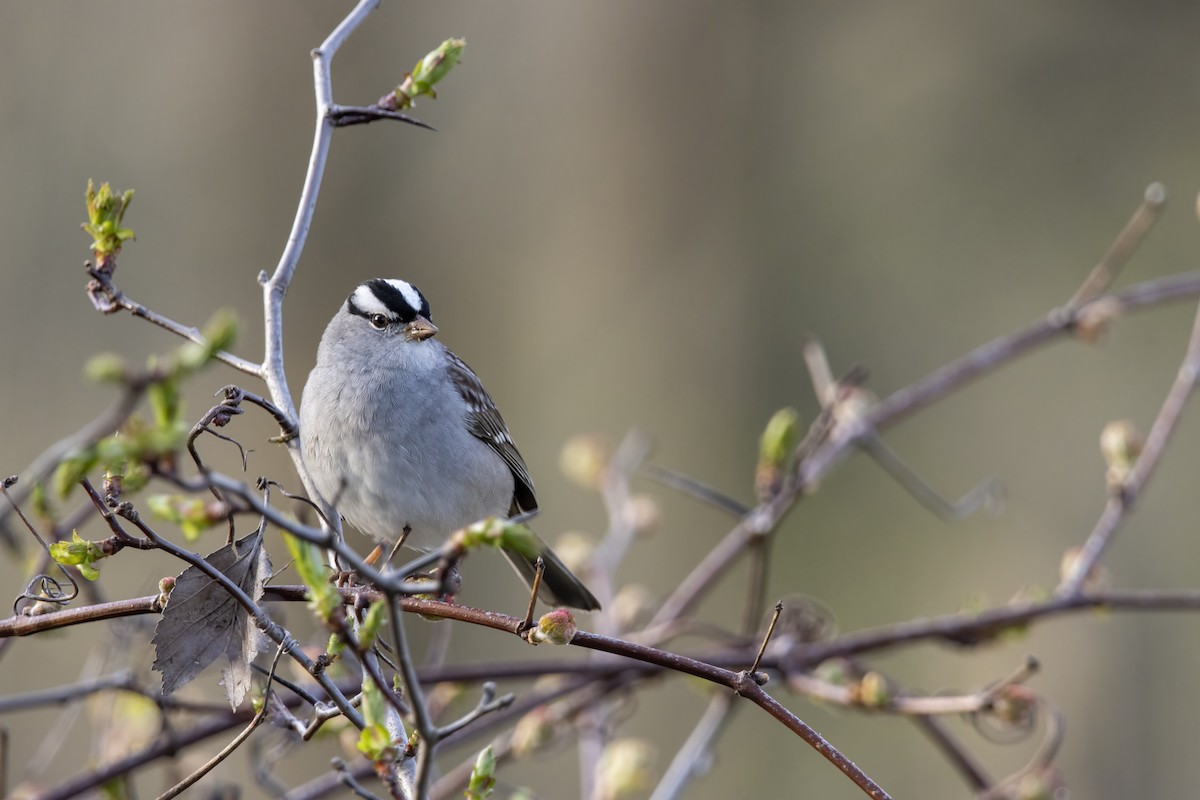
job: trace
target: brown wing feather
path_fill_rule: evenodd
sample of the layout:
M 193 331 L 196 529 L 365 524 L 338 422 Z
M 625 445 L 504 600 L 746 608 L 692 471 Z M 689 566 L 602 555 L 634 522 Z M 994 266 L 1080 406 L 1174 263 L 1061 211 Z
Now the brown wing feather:
M 533 484 L 527 466 L 508 433 L 506 425 L 494 402 L 470 367 L 453 354 L 449 352 L 451 377 L 457 389 L 469 408 L 468 426 L 471 433 L 489 445 L 506 463 L 514 477 L 514 495 L 509 514 L 515 514 L 535 510 L 537 505 Z

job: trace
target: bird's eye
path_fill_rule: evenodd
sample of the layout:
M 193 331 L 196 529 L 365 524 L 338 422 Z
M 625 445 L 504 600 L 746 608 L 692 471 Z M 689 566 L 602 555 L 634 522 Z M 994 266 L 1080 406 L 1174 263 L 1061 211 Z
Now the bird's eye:
M 368 319 L 369 323 L 377 330 L 382 330 L 386 328 L 388 324 L 388 318 L 383 314 L 377 313 L 369 316 Z

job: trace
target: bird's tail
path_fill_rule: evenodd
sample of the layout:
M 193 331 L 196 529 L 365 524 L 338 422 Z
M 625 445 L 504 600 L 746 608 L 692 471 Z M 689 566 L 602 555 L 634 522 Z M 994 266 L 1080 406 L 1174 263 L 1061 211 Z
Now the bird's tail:
M 542 542 L 541 553 L 545 568 L 542 579 L 539 595 L 545 602 L 589 611 L 600 610 L 600 603 L 586 586 L 569 570 L 549 547 Z M 536 572 L 536 559 L 504 549 L 503 554 L 516 571 L 531 588 Z

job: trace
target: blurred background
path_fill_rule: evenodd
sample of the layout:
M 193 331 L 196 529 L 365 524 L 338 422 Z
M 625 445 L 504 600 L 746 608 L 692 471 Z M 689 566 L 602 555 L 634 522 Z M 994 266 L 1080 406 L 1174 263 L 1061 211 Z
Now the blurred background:
M 288 379 L 297 398 L 325 323 L 357 282 L 381 275 L 407 278 L 426 293 L 445 341 L 478 370 L 503 411 L 540 489 L 542 534 L 605 530 L 601 502 L 558 471 L 559 450 L 571 435 L 596 431 L 616 440 L 634 426 L 654 436 L 655 458 L 750 502 L 757 433 L 775 409 L 792 404 L 810 421 L 817 409 L 799 354 L 805 334 L 824 341 L 837 374 L 861 362 L 876 394 L 895 391 L 974 346 L 1031 321 L 1068 298 L 1120 229 L 1152 180 L 1165 181 L 1171 201 L 1122 284 L 1193 269 L 1200 232 L 1192 206 L 1200 170 L 1196 6 L 1044 3 L 882 5 L 612 1 L 601 4 L 387 2 L 345 46 L 334 65 L 335 99 L 348 105 L 372 103 L 444 37 L 466 36 L 464 62 L 416 113 L 439 132 L 380 122 L 336 134 L 312 233 L 285 307 Z M 43 3 L 0 6 L 0 434 L 6 475 L 104 409 L 113 393 L 81 376 L 88 357 L 107 349 L 139 360 L 179 342 L 131 316 L 100 317 L 84 296 L 83 190 L 89 177 L 138 191 L 127 221 L 139 236 L 123 253 L 115 280 L 132 298 L 189 325 L 229 306 L 245 321 L 237 353 L 262 358 L 259 271 L 273 269 L 288 233 L 313 136 L 310 52 L 350 7 L 349 2 Z M 1008 490 L 1004 513 L 951 524 L 933 518 L 862 456 L 845 463 L 790 516 L 774 547 L 769 594 L 819 597 L 845 631 L 1004 601 L 1027 586 L 1053 587 L 1062 550 L 1084 539 L 1106 498 L 1097 437 L 1108 420 L 1125 416 L 1148 428 L 1182 357 L 1193 311 L 1184 303 L 1123 321 L 1105 346 L 1059 341 L 911 419 L 885 437 L 928 480 L 951 497 L 994 475 Z M 1058 763 L 1077 798 L 1180 797 L 1194 794 L 1199 618 L 1186 614 L 1057 617 L 1018 639 L 973 652 L 923 644 L 870 661 L 904 684 L 930 693 L 979 688 L 1036 654 L 1045 670 L 1030 684 L 1065 711 L 1069 729 Z M 1117 587 L 1192 587 L 1200 583 L 1196 514 L 1200 421 L 1191 412 L 1107 560 Z M 735 715 L 710 772 L 688 796 L 861 796 L 843 776 L 763 713 L 748 708 Z M 897 797 L 967 797 L 970 792 L 912 724 L 817 706 L 781 692 L 779 696 Z M 644 484 L 663 507 L 659 532 L 635 546 L 619 577 L 664 597 L 731 522 L 690 500 Z M 76 681 L 91 647 L 112 635 L 94 626 L 18 642 L 0 663 L 0 694 Z M 639 695 L 620 733 L 654 741 L 661 772 L 705 706 L 705 694 L 685 680 L 668 680 Z M 12 735 L 11 778 L 48 782 L 83 769 L 90 725 L 72 725 L 56 760 L 38 749 L 55 715 L 24 713 L 0 721 Z M 463 602 L 520 613 L 523 592 L 501 560 L 483 553 L 466 563 Z M 557 798 L 576 795 L 576 753 L 566 744 L 538 761 L 504 767 L 502 779 Z M 251 411 L 230 431 L 252 449 L 249 471 L 298 485 L 266 419 Z M 102 589 L 111 597 L 149 594 L 173 564 L 132 552 L 103 567 Z M 541 655 L 498 633 L 456 630 L 452 661 Z M 1036 742 L 1000 748 L 954 725 L 996 776 L 1022 766 Z M 722 624 L 736 625 L 745 569 L 734 572 L 699 613 Z M 198 418 L 220 385 L 248 379 L 220 366 L 193 383 L 190 408 Z M 282 762 L 278 774 L 295 783 L 323 771 L 335 745 Z M 13 597 L 24 579 L 18 558 L 0 560 L 0 585 Z M 195 697 L 222 698 L 213 670 L 188 689 Z M 239 761 L 218 774 L 259 797 Z M 214 440 L 206 452 L 233 471 L 233 456 Z M 97 519 L 80 533 L 103 538 Z

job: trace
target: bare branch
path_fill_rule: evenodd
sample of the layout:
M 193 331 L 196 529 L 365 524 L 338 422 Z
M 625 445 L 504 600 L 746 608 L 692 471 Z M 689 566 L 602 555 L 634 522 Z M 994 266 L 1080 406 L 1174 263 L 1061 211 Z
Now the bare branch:
M 131 299 L 113 284 L 110 277 L 89 266 L 87 270 L 89 274 L 98 285 L 96 289 L 103 291 L 105 298 L 109 303 L 108 312 L 124 309 L 136 317 L 144 319 L 184 339 L 201 346 L 208 344 L 200 329 L 193 326 L 185 326 Z M 222 350 L 214 353 L 214 358 L 239 371 L 255 377 L 262 377 L 262 366 Z
M 1150 479 L 1200 378 L 1200 308 L 1198 308 L 1186 354 L 1177 375 L 1151 428 L 1140 455 L 1119 487 L 1111 495 L 1100 517 L 1056 591 L 1060 595 L 1070 596 L 1079 593 L 1088 575 L 1099 561 L 1116 531 Z
M 1166 189 L 1161 183 L 1155 182 L 1146 189 L 1143 200 L 1109 249 L 1087 277 L 1068 304 L 1073 307 L 1094 299 L 1107 290 L 1154 224 L 1166 202 Z
M 282 643 L 277 649 L 268 674 L 262 704 L 257 714 L 240 734 L 215 756 L 173 787 L 159 795 L 157 800 L 171 800 L 193 785 L 223 761 L 243 743 L 259 725 L 266 721 L 269 704 L 266 700 L 272 691 L 272 683 L 279 660 L 284 651 Z

